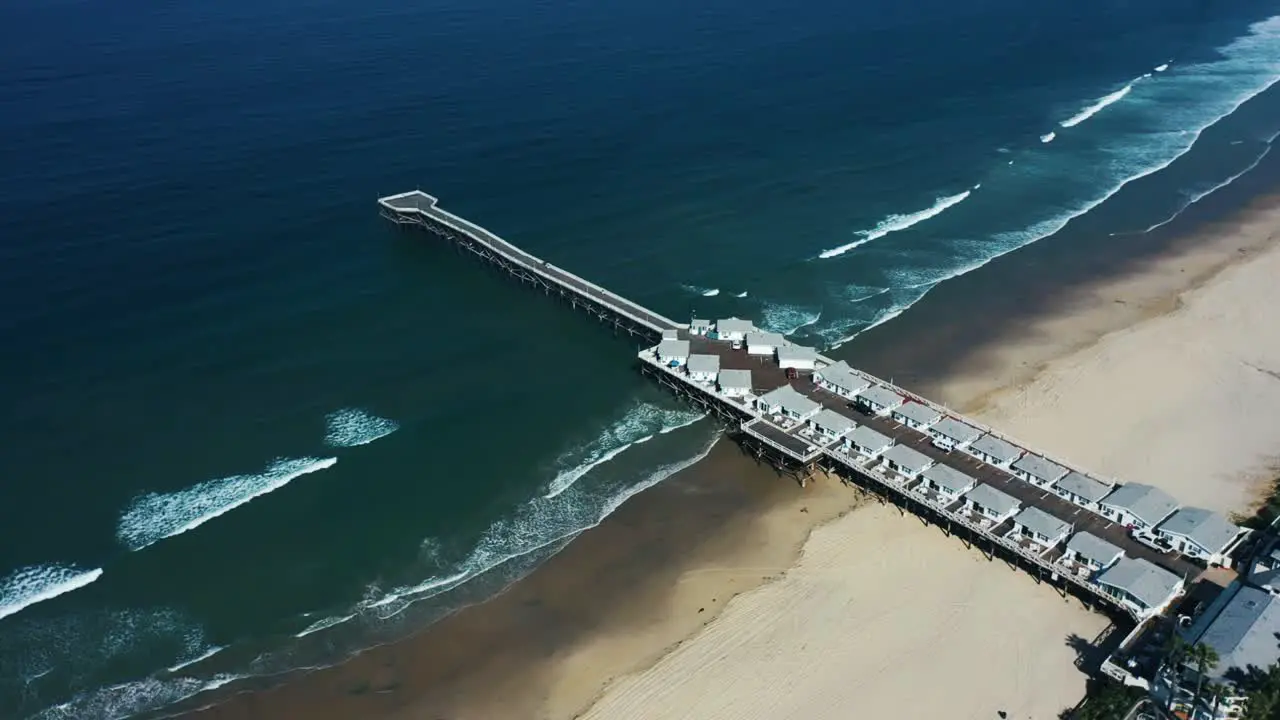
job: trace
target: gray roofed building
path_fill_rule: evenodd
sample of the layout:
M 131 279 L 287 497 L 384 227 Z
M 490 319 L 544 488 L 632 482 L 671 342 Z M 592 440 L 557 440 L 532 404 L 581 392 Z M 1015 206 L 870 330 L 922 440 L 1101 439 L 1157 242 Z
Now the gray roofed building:
M 658 356 L 660 360 L 673 359 L 678 359 L 682 361 L 688 357 L 690 353 L 690 342 L 686 340 L 672 340 L 668 339 L 660 342 L 657 351 Z
M 1210 553 L 1220 553 L 1240 532 L 1240 528 L 1219 515 L 1205 509 L 1189 507 L 1178 510 L 1157 528 L 1157 533 L 1178 535 L 1188 538 Z
M 856 427 L 856 423 L 852 420 L 830 409 L 824 408 L 808 421 L 814 426 L 826 431 L 831 434 L 838 435 L 842 434 Z
M 1280 661 L 1280 644 L 1276 639 L 1280 634 L 1280 598 L 1254 587 L 1239 585 L 1239 590 L 1224 604 L 1216 615 L 1211 614 L 1212 608 L 1204 614 L 1211 617 L 1196 641 L 1213 648 L 1218 653 L 1219 663 L 1209 674 L 1210 679 L 1216 680 L 1237 677 L 1252 667 L 1266 669 Z
M 1043 484 L 1051 484 L 1067 474 L 1067 469 L 1038 455 L 1027 453 L 1013 463 L 1012 467 L 1015 472 L 1026 479 L 1030 478 Z
M 751 345 L 764 346 L 771 348 L 777 348 L 783 346 L 786 342 L 782 335 L 765 331 L 753 331 L 746 334 L 746 341 L 749 348 Z
M 1002 517 L 1016 510 L 1020 504 L 1018 500 L 1004 492 L 982 482 L 966 492 L 965 499 L 985 510 L 995 517 Z
M 678 339 L 678 329 L 672 328 L 662 330 L 662 339 Z
M 864 379 L 843 361 L 839 361 L 821 370 L 818 374 L 820 381 L 827 383 L 846 393 L 853 393 L 869 386 L 870 382 Z
M 1072 551 L 1081 557 L 1102 566 L 1109 564 L 1124 552 L 1120 548 L 1087 532 L 1082 531 L 1075 534 L 1068 542 L 1066 547 L 1068 551 Z
M 1007 464 L 1015 460 L 1023 453 L 1022 449 L 1002 439 L 990 434 L 986 434 L 974 441 L 969 448 L 971 453 L 993 461 L 997 464 Z
M 1026 507 L 1013 518 L 1014 522 L 1030 531 L 1051 541 L 1057 540 L 1065 536 L 1072 529 L 1070 524 L 1035 507 Z
M 887 462 L 891 462 L 898 468 L 912 474 L 918 474 L 932 465 L 933 461 L 927 456 L 905 445 L 893 445 L 881 455 Z M 854 435 L 866 428 L 861 427 L 854 431 Z
M 713 324 L 709 320 L 694 318 L 690 322 L 690 331 L 701 333 L 705 332 L 711 328 Z
M 974 427 L 953 418 L 948 417 L 941 420 L 928 429 L 930 434 L 947 440 L 954 444 L 958 445 L 973 441 L 981 435 L 981 431 Z
M 720 336 L 733 335 L 744 335 L 755 330 L 755 325 L 750 321 L 734 317 L 716 320 L 716 331 Z
M 786 344 L 777 347 L 776 352 L 779 363 L 784 365 L 788 363 L 801 362 L 815 362 L 817 353 L 814 349 L 804 346 L 792 344 Z
M 882 450 L 892 445 L 892 440 L 886 436 L 866 426 L 857 426 L 847 437 L 850 443 L 874 453 Z
M 1056 482 L 1056 489 L 1069 493 L 1090 502 L 1096 502 L 1107 496 L 1111 489 L 1111 485 L 1100 481 L 1075 471 L 1071 471 L 1067 475 Z
M 1098 577 L 1098 582 L 1121 591 L 1137 601 L 1147 610 L 1161 606 L 1171 597 L 1182 583 L 1182 579 L 1146 560 L 1124 556 Z
M 900 417 L 910 421 L 917 426 L 922 426 L 931 424 L 941 418 L 941 414 L 928 405 L 912 401 L 908 401 L 903 405 L 892 412 L 895 418 Z
M 923 477 L 932 483 L 948 491 L 953 495 L 963 493 L 973 487 L 976 483 L 974 479 L 966 474 L 945 465 L 936 464 L 924 471 Z
M 760 397 L 762 401 L 771 408 L 778 408 L 785 414 L 795 417 L 804 417 L 814 413 L 819 409 L 819 404 L 801 394 L 789 385 L 784 385 Z
M 1128 513 L 1149 526 L 1158 524 L 1172 513 L 1178 506 L 1177 501 L 1166 492 L 1153 486 L 1136 483 L 1124 483 L 1099 502 L 1105 508 L 1115 508 Z
M 727 369 L 719 371 L 717 378 L 718 382 L 722 389 L 741 390 L 750 391 L 752 387 L 751 371 L 744 369 Z
M 858 392 L 855 396 L 874 407 L 885 408 L 890 408 L 898 406 L 905 401 L 903 397 L 885 387 L 877 385 L 873 385 Z
M 688 357 L 687 368 L 690 374 L 714 374 L 719 371 L 720 363 L 720 356 L 703 354 L 692 354 Z

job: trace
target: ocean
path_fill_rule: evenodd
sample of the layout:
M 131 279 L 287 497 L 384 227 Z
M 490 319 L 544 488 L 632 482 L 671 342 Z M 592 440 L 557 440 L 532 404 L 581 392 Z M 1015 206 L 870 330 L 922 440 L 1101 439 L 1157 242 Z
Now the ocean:
M 563 306 L 527 292 L 421 233 L 398 231 L 377 216 L 376 197 L 418 187 L 440 197 L 441 205 L 556 263 L 672 317 L 739 315 L 828 350 L 875 341 L 862 332 L 905 319 L 928 292 L 1026 246 L 1121 254 L 1266 163 L 1280 123 L 1280 2 L 1187 0 L 1029 3 L 1012 0 L 775 3 L 479 0 L 157 3 L 12 0 L 0 10 L 0 371 L 6 379 L 0 411 L 0 718 L 120 718 L 152 713 L 216 687 L 334 663 L 367 647 L 399 638 L 518 579 L 631 497 L 705 456 L 721 431 L 635 373 L 631 345 Z

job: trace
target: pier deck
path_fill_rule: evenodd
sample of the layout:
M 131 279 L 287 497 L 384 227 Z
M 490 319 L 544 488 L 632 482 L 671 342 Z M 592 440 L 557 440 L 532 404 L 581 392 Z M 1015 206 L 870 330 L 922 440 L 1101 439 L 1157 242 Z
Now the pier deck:
M 383 216 L 398 224 L 414 224 L 462 244 L 466 248 L 528 280 L 540 279 L 559 292 L 575 296 L 617 319 L 626 319 L 655 336 L 660 336 L 663 330 L 679 328 L 683 326 L 640 305 L 613 293 L 561 268 L 555 266 L 509 243 L 488 230 L 439 208 L 435 197 L 416 190 L 379 199 Z M 486 257 L 484 250 L 495 255 Z
M 1088 576 L 1077 573 L 1078 565 L 1064 559 L 1061 541 L 1048 549 L 1008 533 L 1014 524 L 1007 518 L 994 525 L 962 508 L 960 499 L 943 499 L 921 489 L 919 480 L 906 481 L 883 466 L 879 458 L 865 460 L 845 454 L 810 430 L 802 430 L 804 421 L 782 429 L 755 409 L 753 397 L 788 384 L 805 397 L 932 460 L 1013 497 L 1023 508 L 1035 507 L 1071 526 L 1070 534 L 1086 531 L 1116 546 L 1129 558 L 1147 561 L 1187 582 L 1201 573 L 1203 567 L 1178 554 L 1160 551 L 1133 538 L 1124 527 L 960 450 L 945 450 L 934 445 L 927 433 L 855 407 L 850 400 L 817 386 L 808 372 L 789 378 L 773 357 L 754 356 L 723 341 L 691 334 L 686 324 L 678 323 L 526 252 L 477 225 L 438 208 L 437 199 L 418 190 L 379 199 L 383 216 L 398 224 L 420 226 L 549 294 L 553 293 L 606 323 L 653 342 L 638 353 L 642 370 L 672 390 L 736 428 L 755 454 L 773 453 L 781 464 L 812 469 L 821 465 L 878 486 L 912 512 L 963 528 L 994 550 L 1001 547 L 1039 578 L 1075 587 L 1135 615 L 1163 611 L 1164 606 L 1140 611 Z M 655 343 L 670 329 L 689 342 L 691 354 L 717 355 L 720 370 L 743 369 L 752 371 L 752 397 L 730 397 L 676 369 L 657 362 Z M 932 409 L 941 416 L 954 418 L 1017 447 L 1094 478 L 1075 466 L 884 380 L 854 369 L 854 375 Z M 816 354 L 818 367 L 834 364 L 832 359 Z

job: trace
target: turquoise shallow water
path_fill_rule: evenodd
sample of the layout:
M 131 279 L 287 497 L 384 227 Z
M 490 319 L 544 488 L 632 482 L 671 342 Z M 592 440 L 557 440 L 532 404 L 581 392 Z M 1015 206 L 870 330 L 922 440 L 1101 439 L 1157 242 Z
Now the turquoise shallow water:
M 833 347 L 880 323 L 899 322 L 928 291 L 1032 242 L 1065 253 L 1112 236 L 1117 250 L 1260 162 L 1277 133 L 1280 24 L 1274 3 L 1133 2 L 1124 4 L 977 2 L 817 3 L 800 10 L 777 4 L 577 3 L 238 3 L 204 7 L 101 6 L 70 0 L 0 8 L 8 39 L 0 47 L 0 320 L 4 478 L 0 486 L 0 717 L 120 717 L 236 678 L 331 662 L 365 645 L 397 636 L 520 575 L 633 494 L 704 454 L 716 431 L 633 373 L 629 343 L 420 236 L 396 232 L 377 217 L 375 197 L 418 186 L 439 196 L 444 207 L 669 316 L 745 314 L 803 341 Z

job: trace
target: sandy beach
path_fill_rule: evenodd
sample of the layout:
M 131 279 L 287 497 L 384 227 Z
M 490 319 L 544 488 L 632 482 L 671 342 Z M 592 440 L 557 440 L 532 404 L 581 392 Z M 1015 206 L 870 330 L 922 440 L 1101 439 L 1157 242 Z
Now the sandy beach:
M 1107 628 L 1108 619 L 909 515 L 861 498 L 857 491 L 826 478 L 803 490 L 750 460 L 730 442 L 721 442 L 706 460 L 633 499 L 529 576 L 489 602 L 464 609 L 404 642 L 370 650 L 339 666 L 294 677 L 271 689 L 241 693 L 197 714 L 203 718 L 520 718 L 622 720 L 673 718 L 723 719 L 903 716 L 918 718 L 1052 717 L 1081 700 L 1087 677 L 1074 666 L 1078 648 Z M 1280 207 L 1269 199 L 1208 226 L 1107 279 L 1064 287 L 1049 311 L 1003 325 L 1000 335 L 947 356 L 946 372 L 919 383 L 899 380 L 1103 476 L 1161 485 L 1184 501 L 1224 512 L 1246 511 L 1275 471 L 1280 436 L 1272 419 L 1280 403 L 1280 329 L 1270 309 L 1280 306 L 1280 251 L 1271 228 L 1280 227 Z M 908 364 L 928 367 L 933 360 L 925 355 Z

